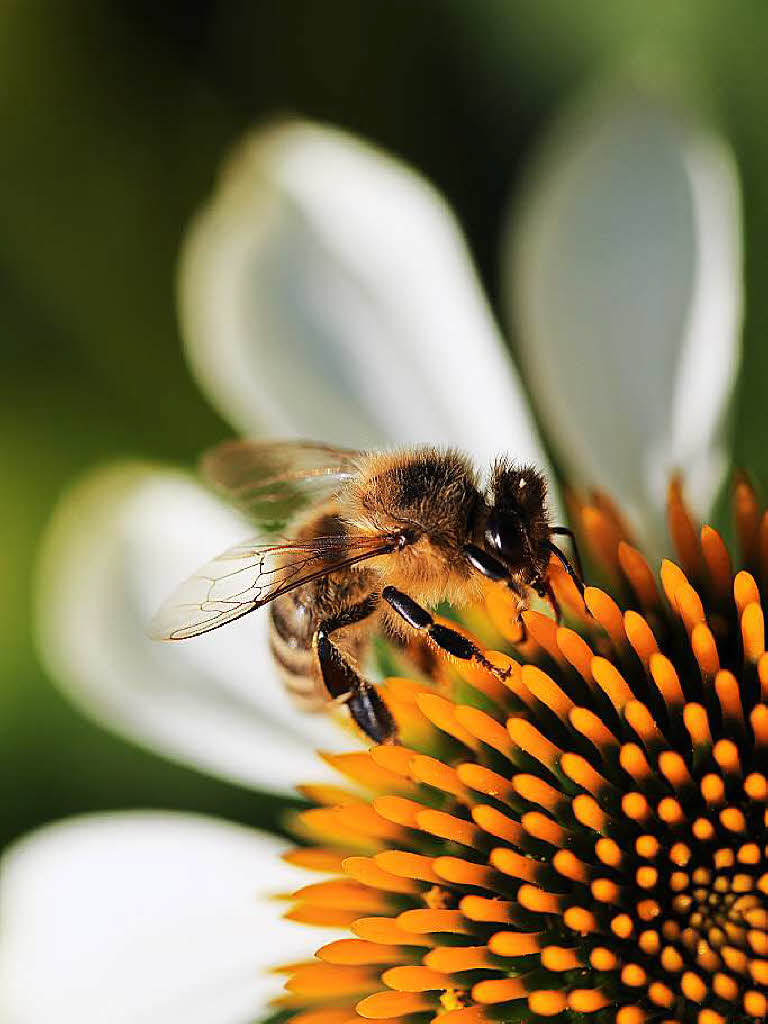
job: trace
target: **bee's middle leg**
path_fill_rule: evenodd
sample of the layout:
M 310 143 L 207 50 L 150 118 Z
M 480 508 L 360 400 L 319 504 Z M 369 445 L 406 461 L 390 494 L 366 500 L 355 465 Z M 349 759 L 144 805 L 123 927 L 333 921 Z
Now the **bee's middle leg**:
M 428 638 L 439 648 L 448 654 L 461 660 L 474 660 L 498 677 L 504 679 L 510 674 L 510 669 L 501 669 L 489 661 L 478 647 L 464 635 L 453 629 L 435 622 L 431 614 L 408 595 L 392 586 L 386 586 L 382 592 L 382 597 L 412 628 L 425 632 Z
M 341 613 L 320 623 L 313 636 L 313 645 L 324 684 L 332 700 L 346 704 L 353 719 L 366 735 L 379 744 L 396 740 L 396 728 L 391 713 L 376 687 L 364 678 L 331 638 L 333 632 L 360 622 L 373 613 L 378 603 L 378 595 L 373 594 L 361 602 L 346 609 Z

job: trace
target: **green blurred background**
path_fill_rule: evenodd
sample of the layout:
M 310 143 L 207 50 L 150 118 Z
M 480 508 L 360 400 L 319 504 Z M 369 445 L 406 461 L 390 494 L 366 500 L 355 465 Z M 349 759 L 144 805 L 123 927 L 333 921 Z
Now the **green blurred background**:
M 768 468 L 765 411 L 768 227 L 768 97 L 765 92 L 768 7 L 763 0 L 621 3 L 610 0 L 516 2 L 512 0 L 298 0 L 157 3 L 146 0 L 6 0 L 0 8 L 0 325 L 3 355 L 0 448 L 3 524 L 0 584 L 0 845 L 43 822 L 80 811 L 140 806 L 194 809 L 245 821 L 272 824 L 278 804 L 169 763 L 108 734 L 79 716 L 46 679 L 36 659 L 30 610 L 36 546 L 53 504 L 64 487 L 83 469 L 115 456 L 140 455 L 192 466 L 198 452 L 227 433 L 185 372 L 175 319 L 174 274 L 180 238 L 190 215 L 209 193 L 222 155 L 247 127 L 276 114 L 297 113 L 345 125 L 401 155 L 433 179 L 456 207 L 495 302 L 498 228 L 505 199 L 520 181 L 532 148 L 567 100 L 599 79 L 639 78 L 686 101 L 718 127 L 736 151 L 744 195 L 747 297 L 746 356 L 736 432 L 736 460 L 763 478 Z

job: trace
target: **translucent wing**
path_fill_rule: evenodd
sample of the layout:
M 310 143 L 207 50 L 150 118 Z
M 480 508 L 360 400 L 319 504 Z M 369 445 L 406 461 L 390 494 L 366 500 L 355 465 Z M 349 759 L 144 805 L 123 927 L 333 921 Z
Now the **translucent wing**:
M 204 566 L 180 586 L 167 600 L 150 624 L 150 635 L 157 640 L 181 640 L 218 628 L 268 603 L 277 597 L 303 584 L 350 565 L 394 550 L 397 541 L 385 535 L 370 535 L 355 537 L 338 535 L 280 544 L 255 545 L 247 541 L 228 550 Z
M 358 451 L 338 448 L 318 443 L 297 441 L 248 441 L 237 440 L 225 442 L 203 456 L 201 468 L 206 481 L 229 502 L 237 507 L 268 533 L 277 533 L 298 511 L 336 493 L 347 479 L 355 474 Z

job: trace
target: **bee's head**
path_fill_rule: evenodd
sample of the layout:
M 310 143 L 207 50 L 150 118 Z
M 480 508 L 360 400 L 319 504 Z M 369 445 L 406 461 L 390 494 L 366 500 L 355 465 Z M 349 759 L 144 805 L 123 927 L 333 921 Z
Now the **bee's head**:
M 541 573 L 549 560 L 548 544 L 550 535 L 546 502 L 546 481 L 539 471 L 529 466 L 515 466 L 505 459 L 499 459 L 494 465 L 488 486 L 487 497 L 489 511 L 484 530 L 484 544 L 487 551 L 511 569 L 533 578 Z

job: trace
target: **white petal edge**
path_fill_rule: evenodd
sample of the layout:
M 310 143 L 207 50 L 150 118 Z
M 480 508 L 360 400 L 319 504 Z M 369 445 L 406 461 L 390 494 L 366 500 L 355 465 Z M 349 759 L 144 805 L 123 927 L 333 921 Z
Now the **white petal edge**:
M 253 532 L 250 526 L 184 474 L 139 463 L 120 463 L 93 470 L 62 498 L 43 541 L 38 577 L 37 623 L 39 650 L 52 677 L 80 707 L 107 726 L 166 755 L 223 778 L 254 787 L 287 793 L 298 783 L 334 777 L 314 751 L 356 749 L 361 743 L 326 714 L 311 715 L 295 710 L 277 678 L 267 647 L 266 616 L 258 611 L 218 631 L 178 643 L 156 643 L 147 636 L 148 621 L 171 590 L 207 560 Z
M 279 860 L 286 844 L 270 836 L 225 822 L 189 815 L 143 812 L 72 819 L 49 826 L 13 844 L 0 858 L 0 1018 L 4 1024 L 106 1024 L 247 1024 L 266 1015 L 268 1000 L 279 993 L 281 982 L 268 968 L 311 956 L 315 948 L 338 935 L 282 921 L 284 906 L 271 895 L 294 890 L 312 879 Z
M 313 438 L 355 447 L 432 442 L 462 447 L 484 463 L 500 449 L 545 467 L 544 455 L 518 379 L 480 287 L 461 231 L 443 199 L 423 178 L 393 158 L 339 130 L 303 122 L 281 123 L 247 137 L 226 167 L 213 198 L 194 223 L 183 248 L 179 276 L 180 316 L 190 365 L 206 395 L 238 431 Z
M 739 185 L 732 155 L 724 141 L 689 117 L 639 95 L 592 98 L 562 118 L 531 169 L 529 187 L 509 216 L 504 245 L 506 301 L 516 327 L 524 376 L 572 484 L 604 489 L 619 499 L 646 542 L 656 547 L 662 543 L 664 497 L 670 475 L 681 470 L 688 496 L 698 514 L 705 516 L 717 491 L 727 459 L 725 423 L 741 356 L 742 264 Z

